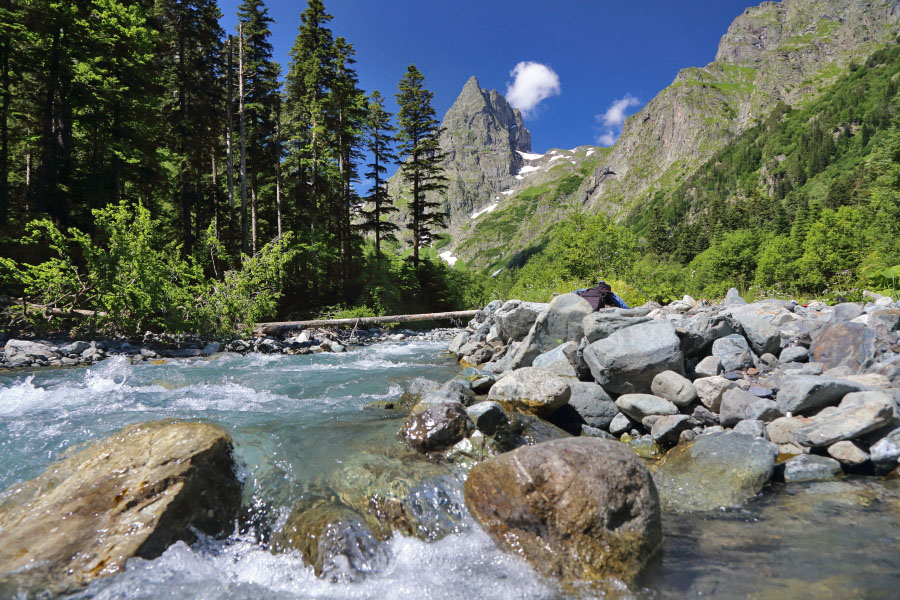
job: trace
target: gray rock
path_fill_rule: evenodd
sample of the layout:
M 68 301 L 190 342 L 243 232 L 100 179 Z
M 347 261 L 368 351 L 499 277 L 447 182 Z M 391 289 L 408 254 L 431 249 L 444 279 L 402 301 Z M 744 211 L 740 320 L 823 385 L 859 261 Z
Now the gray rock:
M 61 357 L 58 353 L 51 350 L 50 346 L 37 342 L 15 339 L 11 339 L 6 342 L 5 349 L 6 360 L 12 365 L 22 365 L 35 360 L 49 361 Z
M 584 358 L 588 365 L 595 380 L 610 392 L 622 394 L 650 391 L 653 378 L 659 373 L 668 370 L 684 373 L 683 360 L 679 340 L 674 327 L 671 323 L 645 322 L 613 332 L 609 337 L 590 343 L 584 352 Z
M 613 333 L 621 329 L 652 320 L 648 316 L 649 310 L 642 308 L 625 309 L 617 308 L 603 308 L 585 315 L 582 321 L 583 332 L 589 343 L 608 337 Z
M 648 394 L 625 394 L 616 399 L 616 404 L 620 411 L 624 413 L 636 421 L 641 421 L 646 417 L 652 415 L 674 415 L 678 414 L 678 407 L 670 401 L 660 397 Z
M 507 425 L 509 421 L 506 414 L 498 403 L 491 401 L 484 401 L 472 405 L 466 409 L 466 413 L 477 429 L 486 435 L 492 436 L 501 427 Z
M 401 431 L 401 437 L 413 448 L 421 452 L 439 451 L 448 448 L 465 437 L 467 426 L 469 419 L 461 404 L 449 402 L 428 404 L 413 411 L 405 422 Z
M 686 357 L 698 357 L 708 354 L 711 346 L 715 340 L 738 332 L 732 322 L 721 313 L 704 313 L 693 316 L 678 323 L 682 350 Z
M 780 348 L 780 333 L 773 321 L 778 321 L 778 313 L 785 312 L 784 309 L 776 308 L 769 304 L 754 303 L 743 307 L 735 308 L 730 311 L 730 316 L 741 328 L 753 351 L 758 355 L 777 352 Z
M 696 379 L 693 384 L 703 405 L 713 412 L 719 412 L 722 398 L 725 392 L 730 389 L 737 387 L 737 384 L 720 376 L 715 376 Z
M 463 331 L 455 336 L 449 347 L 448 351 L 455 355 L 461 356 L 461 349 L 468 343 L 469 337 L 469 333 Z
M 900 427 L 893 430 L 870 447 L 870 457 L 873 463 L 881 467 L 891 467 L 896 466 L 900 457 Z
M 610 421 L 609 430 L 612 435 L 618 436 L 628 431 L 632 426 L 632 421 L 624 414 L 620 412 Z
M 571 392 L 569 383 L 566 379 L 534 366 L 511 371 L 499 379 L 490 390 L 488 399 L 499 403 L 508 410 L 513 410 L 544 417 L 548 417 L 556 410 L 568 402 Z
M 859 396 L 859 400 L 851 398 L 849 403 L 841 408 L 824 410 L 807 424 L 794 431 L 795 440 L 800 446 L 815 447 L 830 446 L 836 442 L 854 439 L 888 425 L 893 420 L 895 407 L 891 397 L 881 392 L 862 392 L 848 395 L 846 397 Z
M 769 438 L 765 421 L 760 420 L 747 419 L 738 422 L 733 429 L 736 433 L 742 433 L 769 440 Z
M 618 408 L 601 386 L 593 382 L 572 382 L 570 385 L 571 393 L 568 403 L 589 426 L 602 429 L 608 429 L 611 421 L 620 412 Z
M 546 311 L 538 315 L 534 325 L 525 338 L 512 363 L 513 369 L 532 365 L 535 358 L 542 353 L 547 352 L 567 342 L 575 342 L 575 349 L 583 336 L 582 319 L 594 310 L 586 300 L 575 294 L 563 294 L 554 298 Z
M 854 372 L 859 372 L 874 363 L 878 354 L 886 348 L 887 344 L 879 338 L 875 330 L 859 323 L 845 322 L 839 322 L 827 326 L 816 335 L 810 347 L 810 353 L 814 361 L 823 363 L 824 368 L 828 369 L 843 365 L 850 367 Z
M 209 356 L 221 352 L 222 348 L 222 344 L 218 342 L 214 341 L 204 347 L 203 352 L 204 355 Z
M 695 368 L 694 371 L 698 377 L 710 377 L 719 375 L 723 370 L 720 358 L 712 356 L 707 356 L 698 363 Z
M 840 464 L 836 459 L 810 454 L 792 457 L 784 463 L 784 477 L 786 482 L 796 482 L 819 481 L 834 479 L 843 474 Z
M 489 317 L 499 310 L 503 306 L 504 302 L 498 299 L 499 300 L 494 300 L 487 304 L 481 311 L 485 317 Z
M 616 437 L 604 430 L 584 424 L 582 424 L 581 429 L 581 436 L 595 437 L 614 441 L 618 441 Z
M 665 371 L 656 375 L 651 384 L 651 390 L 653 394 L 668 400 L 680 408 L 690 405 L 693 401 L 697 399 L 697 392 L 692 382 L 682 375 L 671 371 Z
M 869 454 L 864 451 L 851 441 L 840 441 L 828 447 L 828 454 L 842 464 L 850 466 L 857 466 L 863 464 L 869 460 Z
M 651 428 L 651 435 L 656 442 L 660 445 L 666 447 L 674 445 L 679 441 L 681 433 L 689 430 L 698 425 L 698 422 L 688 415 L 677 414 L 679 415 L 671 415 L 659 416 L 653 424 Z
M 91 346 L 87 341 L 76 341 L 71 343 L 63 345 L 59 349 L 60 354 L 70 355 L 72 354 L 79 355 Z
M 481 365 L 490 361 L 493 356 L 493 349 L 487 345 L 480 346 L 471 353 L 463 356 L 463 361 L 471 365 Z
M 456 375 L 453 380 L 464 382 L 475 394 L 480 394 L 487 393 L 492 386 L 496 382 L 497 378 L 496 374 L 480 369 L 472 367 L 468 367 Z
M 260 338 L 256 346 L 257 351 L 265 353 L 275 353 L 280 352 L 285 346 L 285 344 L 279 340 L 271 337 Z
M 509 300 L 494 314 L 501 337 L 506 341 L 521 341 L 526 337 L 537 319 L 537 317 L 548 309 L 548 305 L 542 303 L 524 302 L 520 300 Z
M 553 349 L 537 356 L 532 362 L 531 366 L 542 368 L 559 376 L 577 378 L 585 374 L 586 367 L 581 356 L 578 351 L 578 345 L 570 341 L 560 345 Z
M 696 406 L 691 415 L 698 423 L 708 426 L 713 425 L 719 425 L 719 418 L 717 414 L 711 411 L 704 406 Z
M 863 314 L 864 311 L 862 306 L 856 303 L 841 303 L 833 306 L 833 320 L 837 322 L 840 321 L 850 321 Z
M 781 414 L 775 402 L 771 400 L 760 398 L 738 388 L 734 388 L 726 391 L 723 395 L 720 407 L 720 424 L 725 427 L 732 427 L 742 420 L 759 420 L 768 422 L 778 418 Z
M 819 376 L 803 375 L 792 375 L 785 378 L 776 398 L 779 409 L 784 413 L 799 414 L 806 414 L 814 412 L 827 406 L 837 405 L 846 394 L 863 390 L 865 387 L 850 381 L 839 379 L 831 379 Z
M 722 366 L 725 371 L 735 371 L 744 369 L 753 366 L 753 357 L 749 346 L 746 339 L 742 336 L 738 334 L 732 334 L 716 340 L 712 344 L 712 355 L 720 359 Z
M 809 359 L 809 353 L 808 349 L 802 346 L 790 346 L 782 350 L 779 356 L 779 362 L 784 363 L 794 362 L 803 363 L 807 362 Z
M 745 305 L 748 303 L 740 295 L 740 294 L 736 288 L 730 288 L 727 293 L 723 300 L 722 305 L 727 307 L 732 306 L 736 306 Z
M 778 452 L 777 446 L 760 438 L 730 431 L 726 432 L 705 433 L 688 445 L 676 447 L 668 453 L 655 470 L 654 476 L 663 506 L 676 511 L 712 510 L 721 507 L 737 507 L 756 495 L 772 477 Z
M 766 352 L 760 356 L 760 361 L 765 365 L 772 367 L 778 364 L 778 358 L 772 353 Z
M 766 424 L 768 439 L 774 443 L 781 445 L 784 444 L 795 444 L 794 432 L 809 422 L 809 420 L 801 417 L 780 417 Z

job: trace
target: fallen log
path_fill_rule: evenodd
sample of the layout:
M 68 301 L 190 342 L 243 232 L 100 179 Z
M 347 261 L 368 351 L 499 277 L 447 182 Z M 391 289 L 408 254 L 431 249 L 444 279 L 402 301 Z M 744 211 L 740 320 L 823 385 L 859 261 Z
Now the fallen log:
M 327 319 L 300 321 L 272 322 L 257 324 L 254 330 L 256 335 L 265 335 L 274 336 L 288 330 L 324 327 L 340 327 L 345 326 L 362 327 L 390 323 L 401 323 L 444 320 L 469 320 L 477 314 L 477 310 L 451 312 L 385 316 L 377 317 L 365 317 L 341 319 Z
M 0 305 L 15 306 L 22 306 L 25 314 L 29 311 L 39 312 L 46 315 L 68 318 L 81 317 L 92 317 L 96 316 L 103 317 L 107 316 L 107 312 L 72 308 L 70 309 L 64 309 L 28 302 L 21 298 L 14 299 L 6 296 L 0 296 Z

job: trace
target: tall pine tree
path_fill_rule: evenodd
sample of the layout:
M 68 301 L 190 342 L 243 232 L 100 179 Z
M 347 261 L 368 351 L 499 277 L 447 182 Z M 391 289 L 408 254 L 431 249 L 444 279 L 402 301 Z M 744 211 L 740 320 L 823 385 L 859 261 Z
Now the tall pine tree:
M 392 115 L 384 108 L 384 99 L 377 90 L 370 95 L 365 125 L 367 134 L 367 149 L 372 161 L 366 165 L 369 170 L 364 176 L 373 183 L 367 198 L 368 206 L 361 211 L 363 221 L 359 227 L 364 231 L 371 232 L 375 239 L 375 257 L 380 258 L 382 240 L 395 239 L 394 232 L 398 230 L 398 226 L 386 218 L 392 213 L 398 212 L 386 188 L 385 176 L 389 166 L 396 163 L 397 157 L 393 151 L 395 129 L 391 122 Z
M 424 87 L 424 77 L 414 64 L 408 67 L 407 72 L 399 83 L 399 91 L 396 96 L 399 107 L 398 115 L 400 152 L 407 157 L 401 166 L 402 179 L 410 186 L 410 219 L 407 227 L 410 231 L 413 250 L 413 265 L 418 270 L 420 259 L 419 252 L 421 247 L 430 243 L 435 229 L 444 225 L 444 213 L 434 210 L 442 205 L 430 198 L 446 189 L 447 185 L 441 164 L 444 158 L 439 143 L 440 126 L 432 105 L 433 93 Z

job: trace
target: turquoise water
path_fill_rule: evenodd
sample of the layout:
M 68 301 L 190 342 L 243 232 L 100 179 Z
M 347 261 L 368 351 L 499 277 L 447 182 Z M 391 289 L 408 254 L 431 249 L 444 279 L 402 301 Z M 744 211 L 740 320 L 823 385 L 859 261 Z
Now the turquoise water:
M 459 369 L 444 352 L 448 342 L 412 342 L 355 348 L 346 353 L 303 356 L 221 354 L 214 357 L 132 365 L 122 358 L 111 358 L 92 367 L 0 374 L 0 489 L 38 474 L 66 448 L 105 436 L 130 423 L 163 418 L 202 420 L 222 425 L 232 435 L 244 482 L 245 504 L 260 506 L 281 517 L 311 485 L 345 466 L 355 456 L 394 444 L 402 419 L 383 411 L 362 408 L 368 403 L 399 396 L 402 383 L 416 376 L 445 381 Z M 900 587 L 900 488 L 894 483 L 860 479 L 835 483 L 777 486 L 742 510 L 689 515 L 664 515 L 665 551 L 631 593 L 638 598 L 830 598 L 891 598 Z M 130 560 L 126 572 L 96 582 L 75 597 L 87 599 L 207 599 L 558 598 L 562 593 L 550 582 L 542 581 L 525 562 L 500 551 L 466 514 L 454 533 L 431 543 L 397 534 L 387 543 L 389 560 L 384 571 L 359 583 L 332 583 L 317 578 L 297 553 L 273 554 L 261 546 L 251 529 L 221 541 L 205 540 L 193 545 L 177 543 L 156 560 Z

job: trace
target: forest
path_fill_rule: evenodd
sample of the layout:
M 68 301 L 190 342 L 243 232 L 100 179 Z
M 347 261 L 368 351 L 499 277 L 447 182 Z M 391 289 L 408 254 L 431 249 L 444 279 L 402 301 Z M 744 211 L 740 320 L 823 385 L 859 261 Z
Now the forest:
M 272 59 L 271 19 L 262 0 L 247 0 L 239 6 L 237 31 L 225 33 L 216 0 L 0 0 L 0 291 L 4 327 L 50 330 L 68 325 L 74 313 L 80 328 L 126 334 L 151 330 L 229 334 L 265 319 L 412 313 L 480 307 L 495 297 L 547 301 L 551 294 L 595 284 L 599 273 L 630 303 L 673 301 L 686 293 L 715 299 L 734 286 L 747 296 L 854 298 L 866 287 L 896 293 L 900 271 L 900 131 L 897 100 L 900 47 L 895 43 L 847 69 L 839 80 L 815 99 L 793 108 L 780 103 L 766 119 L 737 138 L 685 182 L 657 192 L 622 222 L 572 206 L 572 216 L 552 229 L 548 245 L 519 269 L 508 268 L 496 277 L 441 263 L 430 246 L 444 224 L 441 205 L 428 199 L 445 185 L 437 119 L 425 78 L 414 64 L 398 76 L 397 90 L 360 90 L 353 43 L 332 31 L 332 19 L 321 0 L 307 2 L 285 70 Z M 407 217 L 399 218 L 384 182 L 397 167 L 412 194 Z M 384 108 L 387 94 L 395 95 L 400 110 L 394 116 Z

